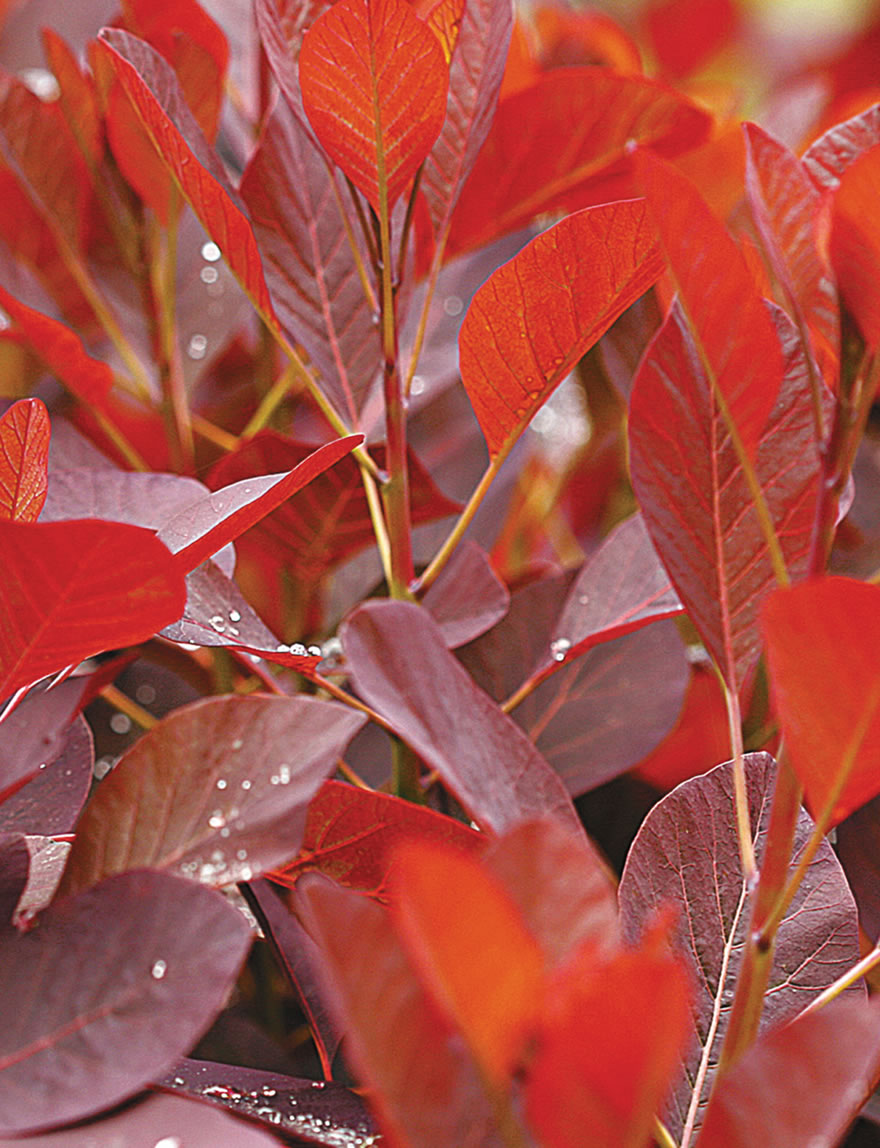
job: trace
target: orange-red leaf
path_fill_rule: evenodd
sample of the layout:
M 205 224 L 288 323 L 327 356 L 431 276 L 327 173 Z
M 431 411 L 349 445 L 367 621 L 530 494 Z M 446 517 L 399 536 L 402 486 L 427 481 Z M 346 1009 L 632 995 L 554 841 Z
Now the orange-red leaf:
M 757 292 L 741 252 L 689 180 L 672 165 L 645 151 L 638 154 L 639 176 L 678 289 L 681 303 L 704 364 L 711 372 L 747 454 L 753 458 L 783 378 L 784 364 L 779 339 L 764 302 Z
M 543 981 L 543 955 L 510 895 L 478 860 L 448 846 L 430 842 L 403 843 L 398 850 L 399 869 L 391 911 L 422 978 L 459 1028 L 479 1065 L 491 1081 L 501 1085 L 515 1066 L 524 1040 L 537 1015 Z
M 323 147 L 380 215 L 383 199 L 386 211 L 396 201 L 434 144 L 445 119 L 448 71 L 440 41 L 403 0 L 339 0 L 306 32 L 300 52 L 300 80 L 305 111 Z
M 653 1118 L 670 1083 L 691 1026 L 689 981 L 682 965 L 673 958 L 663 932 L 654 931 L 639 948 L 602 961 L 591 942 L 581 947 L 572 959 L 555 973 L 547 986 L 537 1053 L 526 1088 L 526 1112 L 544 1148 L 644 1148 L 649 1142 Z
M 791 762 L 804 788 L 807 804 L 816 819 L 828 808 L 834 825 L 880 792 L 880 663 L 876 654 L 880 646 L 880 588 L 845 578 L 828 577 L 774 592 L 763 605 L 762 618 L 773 700 Z
M 401 864 L 394 848 L 404 840 L 439 841 L 463 850 L 481 851 L 488 838 L 460 822 L 432 810 L 387 794 L 327 780 L 310 804 L 301 848 L 296 860 L 270 876 L 281 883 L 293 884 L 306 872 L 319 871 L 346 887 L 366 893 L 382 903 L 388 900 L 388 884 Z
M 4 519 L 33 522 L 37 519 L 45 501 L 47 489 L 47 462 L 51 429 L 48 414 L 40 399 L 25 399 L 14 404 L 0 419 L 0 518 Z
M 595 343 L 621 313 L 653 284 L 662 272 L 663 263 L 643 200 L 634 200 L 596 206 L 570 216 L 536 238 L 509 262 L 497 270 L 477 293 L 463 322 L 459 338 L 461 375 L 493 458 L 507 451 L 531 418 L 589 347 Z
M 880 300 L 876 289 L 880 272 L 880 229 L 877 225 L 876 206 L 880 192 L 880 144 L 865 152 L 843 174 L 833 199 L 833 217 L 831 241 L 831 257 L 843 297 L 870 348 L 875 351 L 880 342 Z

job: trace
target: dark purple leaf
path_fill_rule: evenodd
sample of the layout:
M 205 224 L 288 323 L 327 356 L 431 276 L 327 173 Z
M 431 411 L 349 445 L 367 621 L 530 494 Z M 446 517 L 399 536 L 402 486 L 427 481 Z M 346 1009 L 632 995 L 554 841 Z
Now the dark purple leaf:
M 295 1078 L 253 1069 L 199 1060 L 183 1059 L 158 1083 L 162 1087 L 183 1095 L 201 1099 L 269 1125 L 300 1143 L 337 1148 L 355 1148 L 381 1142 L 373 1118 L 361 1099 L 353 1092 L 339 1084 Z
M 89 683 L 89 677 L 74 677 L 50 689 L 39 688 L 32 691 L 0 724 L 0 801 L 4 801 L 27 781 L 36 776 L 42 766 L 55 760 L 61 752 L 65 742 L 67 730 L 78 711 Z
M 212 560 L 201 565 L 187 575 L 187 603 L 182 619 L 161 631 L 162 636 L 177 642 L 206 646 L 232 646 L 243 644 L 253 648 L 278 649 L 278 639 L 264 624 L 244 597 L 235 582 Z
M 91 731 L 81 714 L 66 729 L 59 754 L 38 771 L 31 781 L 0 805 L 0 832 L 14 832 L 52 836 L 71 832 L 81 809 L 88 795 L 93 776 L 94 749 Z
M 279 319 L 292 341 L 302 345 L 318 373 L 321 387 L 334 406 L 352 426 L 358 426 L 359 414 L 380 374 L 381 354 L 379 331 L 356 268 L 340 206 L 347 194 L 308 132 L 283 100 L 277 105 L 241 182 L 241 195 L 247 205 L 264 265 L 264 274 Z M 365 265 L 369 260 L 358 228 L 352 229 Z
M 873 939 L 880 936 L 880 797 L 876 797 L 851 815 L 837 826 L 837 852 L 854 894 L 858 906 L 861 925 L 868 936 Z
M 706 1114 L 706 1120 L 699 1141 L 701 1148 L 751 1148 L 756 1145 L 771 1145 L 775 1148 L 835 1148 L 859 1111 L 880 1071 L 880 1001 L 838 1000 L 768 1034 L 744 1054 L 719 1083 Z
M 124 1109 L 98 1120 L 28 1138 L 24 1143 L 30 1148 L 173 1148 L 254 1148 L 277 1148 L 280 1141 L 246 1121 L 236 1120 L 201 1103 L 169 1095 L 146 1095 Z M 0 1148 L 22 1148 L 22 1140 L 1 1138 Z
M 561 782 L 517 725 L 480 689 L 446 648 L 441 630 L 425 611 L 407 602 L 375 601 L 360 606 L 342 627 L 341 638 L 356 690 L 393 725 L 395 732 L 414 749 L 429 767 L 436 770 L 473 818 L 499 834 L 519 822 L 551 813 L 579 832 L 581 826 Z
M 4 833 L 0 838 L 0 936 L 11 925 L 15 912 L 27 882 L 30 862 L 30 852 L 23 836 L 13 833 Z
M 475 639 L 496 624 L 506 613 L 511 599 L 508 591 L 495 572 L 485 551 L 472 541 L 466 540 L 455 552 L 437 580 L 429 589 L 422 603 L 440 627 L 448 648 L 454 649 Z
M 547 679 L 511 712 L 514 719 L 523 727 L 547 761 L 556 770 L 573 796 L 578 796 L 623 773 L 649 753 L 670 732 L 680 714 L 690 676 L 690 665 L 675 623 L 670 620 L 657 623 L 598 646 Z
M 159 537 L 177 557 L 182 567 L 189 572 L 271 512 L 363 442 L 363 435 L 353 435 L 333 441 L 318 448 L 289 472 L 245 480 L 217 490 L 179 514 L 162 528 Z
M 86 888 L 110 874 L 143 866 L 170 870 L 218 886 L 248 879 L 289 860 L 299 848 L 308 803 L 356 731 L 365 723 L 363 716 L 336 703 L 305 697 L 229 696 L 206 699 L 176 710 L 145 735 L 120 760 L 115 769 L 102 781 L 81 817 L 62 888 L 65 893 Z
M 661 906 L 671 904 L 679 909 L 674 937 L 694 983 L 694 1038 L 682 1065 L 680 1077 L 664 1117 L 673 1136 L 679 1139 L 692 1103 L 698 1103 L 694 1124 L 699 1127 L 724 1037 L 750 919 L 751 899 L 744 886 L 734 812 L 733 766 L 730 762 L 681 784 L 651 810 L 636 837 L 627 860 L 619 892 L 623 936 L 632 943 Z M 791 1019 L 859 959 L 858 920 L 854 902 L 841 867 L 831 847 L 823 841 L 779 929 L 761 1024 L 762 1031 Z M 776 768 L 769 754 L 759 753 L 745 756 L 750 815 L 758 865 L 763 855 Z M 802 851 L 814 826 L 804 810 L 798 821 L 794 846 L 795 860 Z M 693 1096 L 692 1083 L 704 1061 L 707 1073 L 699 1097 Z M 717 1009 L 717 1025 L 711 1038 L 708 1033 Z M 850 991 L 863 996 L 863 988 Z
M 195 1042 L 224 1003 L 250 944 L 250 931 L 239 913 L 216 892 L 165 873 L 133 872 L 117 876 L 76 897 L 56 903 L 40 916 L 39 926 L 22 935 L 7 933 L 0 938 L 0 976 L 7 998 L 18 1003 L 0 1030 L 0 1130 L 6 1134 L 51 1127 L 87 1117 L 136 1093 L 148 1081 L 162 1073 Z

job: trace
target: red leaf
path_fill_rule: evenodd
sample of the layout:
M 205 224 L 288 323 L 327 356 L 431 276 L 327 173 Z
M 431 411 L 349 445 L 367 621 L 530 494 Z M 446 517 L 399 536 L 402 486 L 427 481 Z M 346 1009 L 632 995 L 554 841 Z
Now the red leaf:
M 679 308 L 675 306 L 645 355 L 633 387 L 629 426 L 631 479 L 651 537 L 692 620 L 730 688 L 740 690 L 761 653 L 756 621 L 760 603 L 776 584 L 769 553 L 737 455 Z M 781 312 L 776 311 L 786 348 L 788 369 L 773 410 L 762 431 L 753 463 L 792 579 L 806 576 L 822 474 L 816 443 L 812 402 L 800 342 Z
M 521 227 L 539 214 L 564 208 L 569 210 L 637 194 L 626 158 L 627 144 L 633 140 L 671 156 L 702 142 L 709 130 L 710 116 L 669 87 L 642 77 L 621 75 L 607 68 L 562 68 L 541 77 L 536 83 L 502 101 L 486 140 L 458 202 L 447 251 L 449 256 L 487 243 Z M 615 195 L 602 190 L 610 179 Z
M 403 0 L 339 0 L 310 27 L 302 42 L 299 63 L 303 104 L 316 135 L 328 154 L 366 197 L 378 216 L 388 211 L 404 190 L 437 139 L 446 114 L 448 71 L 439 40 Z
M 670 164 L 643 150 L 638 153 L 639 176 L 679 293 L 680 303 L 703 363 L 712 374 L 747 454 L 753 458 L 782 380 L 785 366 L 776 330 L 739 249 L 701 197 L 692 183 Z
M 715 1081 L 717 1062 L 729 1020 L 730 1002 L 739 978 L 754 896 L 744 886 L 735 819 L 733 765 L 729 762 L 683 783 L 650 810 L 630 850 L 619 889 L 623 937 L 634 942 L 661 907 L 671 904 L 680 909 L 673 933 L 676 949 L 688 965 L 695 994 L 692 1011 L 693 1039 L 682 1052 L 680 1069 L 663 1118 L 677 1143 L 687 1122 L 699 1129 L 705 1103 Z M 854 901 L 835 853 L 824 840 L 810 865 L 778 931 L 761 1024 L 762 1032 L 792 1018 L 859 959 L 858 922 Z M 749 811 L 758 866 L 764 853 L 777 766 L 769 754 L 758 753 L 745 755 Z M 797 823 L 790 872 L 794 870 L 814 826 L 803 810 Z M 859 987 L 849 991 L 863 996 Z
M 626 201 L 588 209 L 567 218 L 537 238 L 490 277 L 475 295 L 459 334 L 460 372 L 493 458 L 507 452 L 537 410 L 588 349 L 632 302 L 647 290 L 662 272 L 662 262 L 642 201 Z
M 844 171 L 864 153 L 880 143 L 880 103 L 875 105 L 844 122 L 833 126 L 809 147 L 803 157 L 803 162 L 812 179 L 822 191 L 832 190 L 837 187 Z
M 173 871 L 209 884 L 225 885 L 251 878 L 289 859 L 296 852 L 305 823 L 306 807 L 365 718 L 338 703 L 303 697 L 230 696 L 210 698 L 175 710 L 136 742 L 99 786 L 77 825 L 77 834 L 62 881 L 61 895 L 78 892 L 117 872 L 145 867 Z
M 602 959 L 590 942 L 552 976 L 546 988 L 535 1057 L 529 1071 L 525 1100 L 529 1122 L 547 1148 L 640 1148 L 649 1141 L 655 1113 L 667 1089 L 688 1036 L 691 1018 L 689 980 L 682 966 L 671 956 L 664 933 L 653 931 L 638 949 Z
M 337 197 L 341 194 L 324 156 L 284 102 L 276 107 L 243 177 L 240 191 L 249 211 L 264 264 L 265 277 L 279 318 L 291 339 L 303 345 L 318 372 L 322 389 L 341 413 L 356 427 L 360 411 L 380 377 L 381 345 L 373 311 L 360 281 Z M 368 262 L 359 228 L 352 231 L 364 262 Z
M 44 504 L 48 484 L 47 473 L 49 443 L 51 431 L 48 414 L 40 399 L 25 399 L 13 404 L 0 419 L 0 519 L 34 522 L 38 518 Z
M 785 291 L 785 301 L 794 318 L 809 331 L 811 352 L 827 385 L 836 389 L 839 360 L 839 319 L 835 285 L 818 250 L 817 220 L 820 214 L 822 196 L 811 180 L 803 163 L 791 152 L 756 125 L 746 123 L 746 188 L 752 214 L 775 279 Z
M 186 103 L 170 65 L 146 43 L 121 30 L 104 28 L 100 33 L 97 49 L 122 85 L 154 147 L 207 232 L 220 248 L 230 268 L 264 319 L 273 323 L 274 315 L 250 221 L 228 181 L 219 160 L 209 147 Z
M 804 787 L 807 802 L 815 817 L 829 811 L 831 826 L 880 793 L 880 672 L 876 655 L 880 636 L 880 588 L 844 578 L 828 577 L 772 594 L 763 607 L 762 620 L 773 702 L 780 721 L 793 768 Z
M 183 511 L 162 528 L 160 536 L 175 555 L 180 569 L 189 572 L 252 526 L 264 518 L 289 498 L 363 442 L 363 435 L 352 435 L 329 443 L 315 450 L 286 474 L 269 475 L 233 484 L 209 495 L 202 501 Z
M 0 286 L 0 305 L 24 336 L 29 346 L 35 353 L 80 402 L 102 409 L 114 382 L 113 373 L 108 364 L 89 355 L 78 336 L 64 323 L 48 316 L 21 302 Z
M 401 844 L 396 851 L 399 868 L 391 902 L 392 917 L 418 971 L 418 975 L 461 1034 L 483 1073 L 493 1085 L 504 1087 L 523 1052 L 524 1040 L 537 1020 L 544 977 L 543 955 L 511 896 L 477 858 L 437 842 L 415 841 Z
M 880 262 L 880 232 L 876 224 L 874 210 L 880 190 L 880 144 L 864 153 L 846 169 L 834 194 L 830 254 L 841 292 L 847 307 L 854 317 L 869 348 L 874 351 L 880 343 L 880 309 L 876 287 Z
M 435 841 L 453 845 L 460 850 L 480 851 L 485 844 L 485 838 L 462 823 L 432 810 L 384 793 L 364 789 L 331 780 L 324 783 L 309 806 L 302 845 L 295 861 L 269 876 L 280 883 L 292 885 L 307 872 L 321 872 L 343 886 L 366 893 L 380 902 L 388 901 L 388 887 L 400 865 L 400 857 L 395 853 L 396 845 L 405 840 Z
M 858 1113 L 880 1071 L 880 1001 L 838 1000 L 766 1035 L 726 1072 L 712 1095 L 699 1141 L 701 1148 L 751 1148 L 759 1143 L 780 1148 L 834 1148 Z
M 551 813 L 579 833 L 581 827 L 560 780 L 516 725 L 482 692 L 445 646 L 441 631 L 425 611 L 408 603 L 385 601 L 362 604 L 345 623 L 340 634 L 357 691 L 393 725 L 396 731 L 445 782 L 475 820 L 498 833 L 524 820 Z
M 60 89 L 59 100 L 67 122 L 77 141 L 84 156 L 95 163 L 100 163 L 103 149 L 102 127 L 93 79 L 82 70 L 76 56 L 64 40 L 52 28 L 42 28 L 42 34 L 47 61 Z
M 678 79 L 689 75 L 711 60 L 730 40 L 738 29 L 740 11 L 734 0 L 653 0 L 641 11 L 653 50 L 662 71 Z
M 151 531 L 123 524 L 84 520 L 53 523 L 19 523 L 0 521 L 0 551 L 5 556 L 0 572 L 0 698 L 98 652 L 144 641 L 182 613 L 186 598 L 185 583 L 178 563 Z
M 13 999 L 29 1005 L 14 1010 L 0 1033 L 0 1131 L 7 1134 L 77 1121 L 132 1096 L 192 1046 L 224 1005 L 250 944 L 250 931 L 242 916 L 217 893 L 165 873 L 135 872 L 113 878 L 79 896 L 55 904 L 40 915 L 39 926 L 22 935 L 11 929 L 0 933 L 0 978 Z

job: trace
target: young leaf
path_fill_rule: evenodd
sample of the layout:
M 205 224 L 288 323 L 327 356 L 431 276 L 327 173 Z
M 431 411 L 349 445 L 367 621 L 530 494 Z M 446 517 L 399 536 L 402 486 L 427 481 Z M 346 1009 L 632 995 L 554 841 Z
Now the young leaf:
M 529 1070 L 525 1099 L 527 1116 L 545 1148 L 642 1148 L 648 1142 L 655 1113 L 668 1087 L 689 1034 L 691 1018 L 689 977 L 669 950 L 664 933 L 655 931 L 636 949 L 603 960 L 589 942 L 552 975 L 546 988 L 535 1057 Z
M 314 131 L 328 154 L 363 194 L 379 217 L 393 206 L 433 146 L 445 118 L 449 71 L 438 38 L 414 13 L 405 0 L 339 0 L 312 24 L 302 41 L 299 64 L 303 104 Z
M 821 376 L 830 388 L 835 388 L 839 366 L 839 319 L 835 285 L 818 250 L 817 220 L 820 214 L 821 194 L 812 182 L 802 161 L 755 124 L 746 124 L 746 188 L 751 212 L 774 277 L 784 291 L 786 304 L 801 329 L 806 329 L 810 344 L 810 352 L 817 363 Z
M 509 894 L 476 858 L 444 844 L 415 841 L 399 845 L 397 852 L 398 867 L 391 903 L 392 916 L 422 981 L 449 1015 L 486 1077 L 497 1087 L 505 1087 L 524 1049 L 524 1041 L 539 1015 L 544 976 L 544 956 Z
M 693 622 L 731 689 L 740 690 L 760 655 L 757 616 L 761 601 L 775 585 L 773 566 L 751 494 L 723 418 L 680 309 L 676 305 L 648 349 L 633 386 L 629 427 L 631 477 L 650 535 Z M 813 406 L 801 348 L 789 321 L 777 311 L 787 357 L 787 371 L 774 407 L 761 432 L 753 464 L 791 578 L 803 577 L 807 573 L 822 472 L 815 440 Z
M 10 929 L 0 934 L 0 978 L 10 999 L 28 1005 L 12 1010 L 0 1034 L 0 1131 L 9 1135 L 79 1120 L 132 1096 L 191 1047 L 224 1004 L 250 944 L 250 931 L 242 916 L 214 892 L 164 873 L 134 872 L 115 877 L 75 898 L 56 903 L 40 916 L 39 926 L 22 935 Z
M 51 429 L 45 405 L 38 399 L 25 399 L 13 404 L 0 419 L 0 519 L 27 522 L 34 522 L 39 516 L 46 498 L 48 454 Z
M 812 814 L 830 828 L 880 792 L 880 667 L 875 656 L 880 635 L 880 588 L 844 578 L 826 577 L 771 594 L 761 613 L 774 708 L 780 720 L 792 766 L 802 784 Z
M 830 253 L 840 290 L 847 307 L 854 317 L 870 350 L 874 353 L 880 343 L 880 309 L 877 298 L 876 286 L 880 257 L 880 234 L 874 220 L 873 209 L 880 186 L 880 144 L 864 153 L 846 169 L 834 194 Z
M 538 237 L 491 276 L 475 295 L 459 333 L 460 372 L 493 459 L 507 453 L 538 409 L 578 361 L 630 304 L 648 289 L 662 273 L 662 260 L 642 201 L 625 201 L 591 208 L 570 216 Z
M 163 527 L 159 534 L 162 540 L 174 554 L 180 568 L 188 573 L 270 513 L 363 442 L 363 435 L 352 435 L 321 446 L 286 474 L 269 475 L 236 483 L 208 495 L 205 499 L 183 511 Z
M 447 843 L 462 851 L 480 851 L 486 843 L 482 836 L 459 821 L 393 796 L 330 780 L 325 782 L 309 806 L 302 844 L 295 861 L 270 875 L 273 880 L 292 886 L 307 872 L 321 872 L 341 885 L 368 894 L 380 903 L 388 900 L 388 886 L 401 862 L 395 848 L 400 842 L 414 839 Z
M 497 833 L 521 821 L 551 813 L 577 832 L 581 827 L 561 782 L 520 729 L 474 683 L 468 674 L 447 650 L 440 629 L 423 610 L 409 603 L 387 601 L 363 603 L 347 620 L 340 633 L 356 690 L 393 725 L 396 733 L 414 749 L 430 768 L 435 768 L 472 817 Z
M 711 372 L 711 389 L 725 405 L 746 454 L 753 459 L 786 369 L 777 332 L 740 251 L 688 178 L 671 164 L 641 149 L 637 157 L 639 178 L 679 293 L 679 300 L 704 371 Z
M 529 223 L 536 215 L 562 209 L 572 211 L 590 204 L 636 196 L 625 148 L 632 140 L 670 156 L 703 142 L 712 123 L 707 113 L 664 84 L 638 76 L 625 76 L 604 67 L 574 67 L 552 70 L 520 92 L 502 100 L 484 144 L 457 204 L 447 251 L 448 257 L 486 244 Z
M 880 143 L 880 104 L 876 104 L 842 123 L 834 125 L 809 147 L 803 157 L 803 162 L 811 177 L 821 191 L 832 190 L 837 187 L 844 172 L 864 153 Z
M 631 848 L 619 889 L 623 937 L 634 942 L 658 909 L 671 903 L 680 910 L 674 929 L 674 943 L 689 967 L 695 991 L 693 1010 L 694 1037 L 683 1053 L 677 1082 L 663 1118 L 677 1141 L 686 1125 L 698 1130 L 713 1082 L 748 931 L 752 897 L 744 885 L 735 823 L 732 762 L 679 785 L 649 812 Z M 858 924 L 854 902 L 842 870 L 829 844 L 822 842 L 779 929 L 761 1023 L 763 1031 L 792 1018 L 859 959 Z M 745 755 L 750 817 L 758 865 L 764 852 L 776 768 L 770 755 L 761 753 Z M 811 835 L 813 824 L 806 813 L 801 811 L 795 835 L 792 870 Z
M 86 520 L 54 523 L 20 523 L 0 521 L 0 551 L 5 555 L 0 576 L 0 698 L 100 651 L 142 642 L 182 614 L 186 598 L 185 582 L 178 563 L 151 531 L 125 524 Z
M 795 1019 L 792 1023 L 768 1033 L 733 1066 L 719 1082 L 708 1107 L 699 1142 L 701 1148 L 746 1148 L 763 1143 L 778 1148 L 834 1148 L 860 1109 L 880 1071 L 880 1002 L 842 999 Z
M 232 695 L 208 699 L 177 709 L 135 743 L 97 789 L 82 816 L 62 884 L 62 893 L 78 892 L 117 872 L 143 867 L 171 870 L 204 883 L 222 885 L 249 879 L 289 859 L 299 846 L 309 802 L 365 719 L 337 703 L 308 698 L 243 697 Z
M 381 1127 L 399 1143 L 427 1148 L 490 1143 L 494 1125 L 491 1109 L 472 1062 L 459 1037 L 420 981 L 386 910 L 354 892 L 337 888 L 324 878 L 309 876 L 295 898 L 296 907 L 321 949 L 329 1002 L 348 1038 L 348 1058 L 360 1081 L 370 1087 Z
M 304 347 L 319 374 L 321 386 L 335 407 L 356 427 L 359 414 L 380 376 L 381 345 L 371 306 L 357 272 L 339 203 L 341 192 L 325 158 L 285 102 L 277 104 L 242 179 L 240 193 L 248 209 L 263 261 L 265 277 L 280 321 L 290 337 Z M 351 229 L 364 265 L 369 262 L 359 229 Z

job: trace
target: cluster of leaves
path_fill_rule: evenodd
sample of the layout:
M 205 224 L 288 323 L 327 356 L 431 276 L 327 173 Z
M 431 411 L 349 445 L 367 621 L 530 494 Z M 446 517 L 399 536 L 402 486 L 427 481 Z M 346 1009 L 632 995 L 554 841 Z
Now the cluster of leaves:
M 754 29 L 733 0 L 652 0 L 629 31 L 602 14 L 546 5 L 516 19 L 509 0 L 211 0 L 125 0 L 100 31 L 83 15 L 42 33 L 42 60 L 25 69 L 28 2 L 7 13 L 0 56 L 16 69 L 0 77 L 0 357 L 0 992 L 0 1136 L 40 1145 L 349 1145 L 727 1148 L 837 1145 L 880 1076 L 880 1012 L 864 986 L 880 959 L 876 848 L 880 827 L 880 526 L 874 509 L 880 474 L 869 421 L 880 372 L 880 117 L 871 67 L 880 21 L 825 64 L 770 77 L 752 74 Z M 280 1064 L 226 1038 L 230 1065 L 204 1056 L 237 1002 L 296 1000 L 322 1080 L 296 1076 L 295 1021 L 273 1011 Z M 659 789 L 628 832 L 619 884 L 611 834 L 585 834 L 610 806 L 636 808 L 621 778 L 633 769 Z M 740 124 L 731 84 L 707 79 L 720 52 L 764 93 L 762 123 Z

